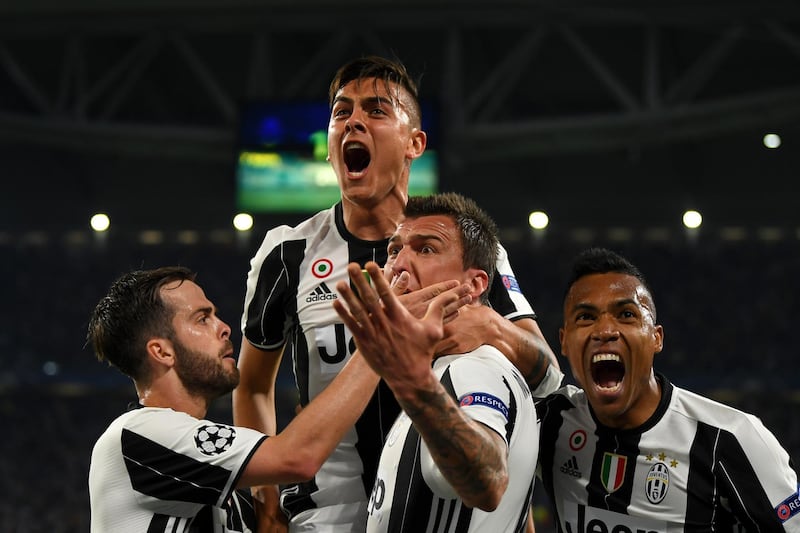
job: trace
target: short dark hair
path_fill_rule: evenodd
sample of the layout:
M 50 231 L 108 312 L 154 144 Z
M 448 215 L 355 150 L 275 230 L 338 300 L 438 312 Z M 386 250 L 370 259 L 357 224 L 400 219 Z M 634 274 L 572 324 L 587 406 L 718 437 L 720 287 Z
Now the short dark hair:
M 493 219 L 472 200 L 456 193 L 449 192 L 426 196 L 410 196 L 403 214 L 408 218 L 414 218 L 433 215 L 443 215 L 450 216 L 455 222 L 460 231 L 462 250 L 462 267 L 467 268 L 478 268 L 485 271 L 489 277 L 486 291 L 480 296 L 483 303 L 488 303 L 488 287 L 491 287 L 496 267 L 499 244 L 498 229 Z
M 335 74 L 329 88 L 329 105 L 331 109 L 337 94 L 344 86 L 354 80 L 374 79 L 376 83 L 380 80 L 387 85 L 393 83 L 403 88 L 411 98 L 412 107 L 409 111 L 416 127 L 420 127 L 422 115 L 419 101 L 418 84 L 411 77 L 403 63 L 397 59 L 393 60 L 374 55 L 370 55 L 352 60 L 340 67 Z
M 166 306 L 159 291 L 164 285 L 176 281 L 195 280 L 196 274 L 187 268 L 178 266 L 169 266 L 148 270 L 138 270 L 124 274 L 113 282 L 107 294 L 97 304 L 90 317 L 87 334 L 87 344 L 92 344 L 96 357 L 101 361 L 106 361 L 136 381 L 147 377 L 145 344 L 150 338 L 157 337 L 173 338 L 174 333 L 171 320 L 176 311 Z
M 652 311 L 653 319 L 656 319 L 655 303 L 652 290 L 647 280 L 639 268 L 617 252 L 601 247 L 591 247 L 580 252 L 574 259 L 571 274 L 566 285 L 565 298 L 573 284 L 582 277 L 592 274 L 615 273 L 625 274 L 635 277 L 648 292 L 653 306 Z

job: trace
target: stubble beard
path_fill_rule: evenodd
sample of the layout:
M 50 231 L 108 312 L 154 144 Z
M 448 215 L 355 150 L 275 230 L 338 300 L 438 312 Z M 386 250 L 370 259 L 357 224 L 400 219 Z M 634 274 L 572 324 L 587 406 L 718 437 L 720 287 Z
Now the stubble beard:
M 190 349 L 179 342 L 174 343 L 176 353 L 175 370 L 188 392 L 193 395 L 199 396 L 212 400 L 230 392 L 239 384 L 239 370 L 235 365 L 229 370 L 223 362 L 223 355 L 231 350 L 233 344 L 228 340 L 225 346 L 213 357 L 205 353 Z

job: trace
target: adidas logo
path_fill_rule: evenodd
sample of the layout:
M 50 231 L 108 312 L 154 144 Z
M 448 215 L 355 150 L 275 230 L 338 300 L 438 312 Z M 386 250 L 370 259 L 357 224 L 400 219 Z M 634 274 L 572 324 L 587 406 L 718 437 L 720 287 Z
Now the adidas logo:
M 328 301 L 333 300 L 338 298 L 337 294 L 331 292 L 327 285 L 323 282 L 311 293 L 307 296 L 306 301 L 308 303 L 320 301 Z
M 572 476 L 578 478 L 582 475 L 578 467 L 577 461 L 574 455 L 559 468 L 561 472 Z

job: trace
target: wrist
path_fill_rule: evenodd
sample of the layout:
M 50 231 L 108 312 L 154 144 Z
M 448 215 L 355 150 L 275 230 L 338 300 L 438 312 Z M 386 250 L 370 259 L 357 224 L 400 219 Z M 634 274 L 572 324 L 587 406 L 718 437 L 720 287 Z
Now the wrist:
M 400 379 L 386 379 L 385 381 L 401 405 L 415 406 L 424 403 L 433 394 L 435 394 L 440 385 L 439 380 L 430 368 L 427 372 L 416 377 L 399 380 Z

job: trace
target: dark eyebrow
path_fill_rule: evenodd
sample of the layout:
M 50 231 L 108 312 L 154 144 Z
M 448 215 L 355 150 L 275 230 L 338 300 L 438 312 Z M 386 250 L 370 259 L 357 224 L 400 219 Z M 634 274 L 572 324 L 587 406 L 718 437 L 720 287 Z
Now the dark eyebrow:
M 624 298 L 626 299 L 621 299 L 614 302 L 613 303 L 614 307 L 624 307 L 628 305 L 633 305 L 637 307 L 640 305 L 634 299 L 630 298 Z
M 349 104 L 353 104 L 354 100 L 352 98 L 344 96 L 336 96 L 333 101 L 333 105 L 338 104 L 336 103 L 343 102 Z
M 371 97 L 366 97 L 360 100 L 361 105 L 379 105 L 385 102 L 389 104 L 389 105 L 393 105 L 393 100 L 389 97 L 373 96 L 369 96 Z M 333 101 L 333 106 L 340 102 L 342 102 L 351 105 L 355 105 L 355 101 L 353 98 L 345 96 L 336 96 Z
M 436 241 L 440 243 L 445 242 L 439 235 L 433 234 L 413 234 L 408 237 L 408 242 L 427 241 Z M 402 242 L 402 239 L 398 234 L 394 234 L 389 240 L 389 245 L 394 244 L 398 242 Z
M 425 240 L 423 241 L 433 240 L 441 242 L 444 240 L 438 235 L 434 234 L 415 234 L 411 236 L 412 240 Z
M 596 311 L 597 307 L 593 305 L 587 303 L 579 302 L 573 306 L 571 311 L 573 312 L 581 310 L 585 310 Z
M 386 97 L 381 97 L 376 95 L 376 96 L 367 97 L 362 100 L 362 104 L 374 105 L 375 104 L 379 105 L 385 102 L 391 105 L 393 104 L 393 99 Z
M 217 310 L 217 308 L 213 306 L 205 306 L 207 307 L 202 307 L 195 310 L 192 314 L 192 316 L 201 315 L 209 315 L 214 314 Z
M 622 308 L 631 305 L 638 307 L 639 306 L 635 300 L 631 298 L 625 298 L 623 299 L 615 300 L 611 305 L 611 307 L 616 308 Z M 587 303 L 583 302 L 579 302 L 573 306 L 573 311 L 584 310 L 597 311 L 598 307 L 592 304 Z

